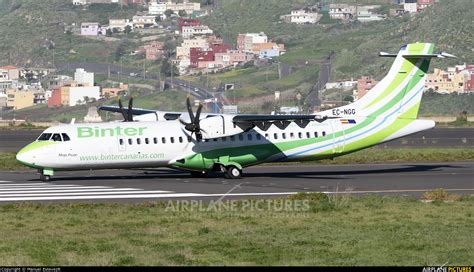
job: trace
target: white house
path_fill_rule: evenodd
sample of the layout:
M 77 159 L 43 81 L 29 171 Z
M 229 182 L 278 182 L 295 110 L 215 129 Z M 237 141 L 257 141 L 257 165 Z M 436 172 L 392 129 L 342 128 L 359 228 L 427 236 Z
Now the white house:
M 318 13 L 312 12 L 307 12 L 307 10 L 302 9 L 300 10 L 295 10 L 291 11 L 290 17 L 290 21 L 291 23 L 302 24 L 314 24 L 318 22 Z
M 162 15 L 165 13 L 166 9 L 166 3 L 162 2 L 150 2 L 148 6 L 148 14 L 151 15 Z
M 356 12 L 356 7 L 345 4 L 330 4 L 329 7 L 329 15 L 331 19 L 341 19 L 346 20 L 351 19 L 355 16 Z
M 74 76 L 74 80 L 79 84 L 86 86 L 94 86 L 94 73 L 90 73 L 85 71 L 84 69 L 78 68 L 75 73 Z
M 84 103 L 85 97 L 92 98 L 96 99 L 96 100 L 100 99 L 100 87 L 98 86 L 89 86 L 87 87 L 69 87 L 69 106 L 74 106 L 78 104 Z
M 138 28 L 142 28 L 149 27 L 155 25 L 156 25 L 155 18 L 157 17 L 150 15 L 145 16 L 135 15 L 137 16 L 133 16 L 132 20 L 133 24 L 134 27 Z
M 129 19 L 109 19 L 109 29 L 117 29 L 120 31 L 124 31 L 127 25 L 128 26 L 133 27 L 132 21 L 131 23 Z
M 417 0 L 405 0 L 405 3 L 403 5 L 405 11 L 411 13 L 417 13 L 418 3 L 417 5 Z
M 211 35 L 213 34 L 213 30 L 209 28 L 210 27 L 203 25 L 199 25 L 201 26 L 183 26 L 182 28 L 182 32 L 181 34 L 183 38 L 190 38 L 194 36 L 205 35 Z

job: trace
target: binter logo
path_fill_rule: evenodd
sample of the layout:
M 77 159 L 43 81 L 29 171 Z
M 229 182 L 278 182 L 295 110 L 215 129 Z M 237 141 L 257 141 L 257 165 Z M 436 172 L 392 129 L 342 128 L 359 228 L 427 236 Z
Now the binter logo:
M 136 128 L 132 127 L 123 128 L 118 126 L 114 128 L 85 127 L 78 127 L 77 132 L 78 138 L 88 138 L 93 137 L 97 138 L 102 137 L 129 136 L 139 136 L 143 135 L 143 131 L 147 128 L 145 127 L 140 127 Z

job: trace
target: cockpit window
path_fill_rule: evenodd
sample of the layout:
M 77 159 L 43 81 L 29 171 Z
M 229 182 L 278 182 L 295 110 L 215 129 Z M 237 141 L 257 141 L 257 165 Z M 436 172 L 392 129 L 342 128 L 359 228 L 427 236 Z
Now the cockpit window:
M 40 141 L 47 141 L 51 138 L 52 134 L 50 133 L 45 133 L 41 134 L 37 140 Z
M 70 137 L 65 133 L 60 134 L 62 135 L 63 141 L 70 141 Z
M 54 133 L 51 139 L 53 141 L 62 141 L 61 136 L 59 133 L 55 133 L 55 135 Z

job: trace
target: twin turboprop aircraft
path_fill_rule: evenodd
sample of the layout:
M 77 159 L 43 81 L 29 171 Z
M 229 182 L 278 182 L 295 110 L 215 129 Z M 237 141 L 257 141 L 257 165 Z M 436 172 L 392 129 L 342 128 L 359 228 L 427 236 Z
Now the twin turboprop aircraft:
M 188 113 L 158 111 L 132 108 L 132 100 L 125 110 L 119 100 L 119 106 L 101 106 L 100 110 L 123 113 L 124 121 L 92 124 L 67 124 L 48 128 L 36 140 L 19 151 L 16 158 L 22 163 L 38 170 L 43 181 L 49 181 L 56 171 L 95 169 L 114 169 L 148 167 L 167 167 L 189 171 L 193 176 L 202 177 L 211 171 L 222 171 L 226 178 L 242 178 L 242 168 L 268 162 L 319 160 L 332 158 L 353 152 L 434 127 L 434 120 L 416 120 L 421 100 L 426 76 L 431 58 L 455 57 L 446 53 L 433 54 L 434 43 L 416 43 L 403 46 L 397 54 L 379 53 L 385 57 L 395 57 L 395 61 L 387 75 L 363 97 L 355 102 L 345 106 L 320 112 L 316 115 L 237 115 L 201 113 L 202 105 L 193 113 L 188 97 L 187 102 Z

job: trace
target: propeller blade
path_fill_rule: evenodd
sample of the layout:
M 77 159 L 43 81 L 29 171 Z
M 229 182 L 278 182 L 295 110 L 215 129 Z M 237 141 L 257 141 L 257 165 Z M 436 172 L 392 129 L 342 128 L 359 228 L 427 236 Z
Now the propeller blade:
M 133 122 L 133 116 L 132 112 L 133 106 L 133 97 L 130 97 L 128 108 L 128 120 L 129 122 Z
M 197 109 L 196 115 L 193 123 L 198 127 L 199 127 L 200 117 L 200 116 L 203 106 L 204 105 L 200 104 L 199 105 Z
M 120 112 L 121 112 L 125 122 L 126 120 L 127 122 L 127 116 L 123 108 L 123 105 L 121 101 L 121 98 L 119 98 L 118 101 Z
M 191 103 L 189 97 L 190 96 L 188 96 L 186 101 L 188 113 L 192 124 L 193 122 L 194 124 L 194 115 L 192 110 Z

